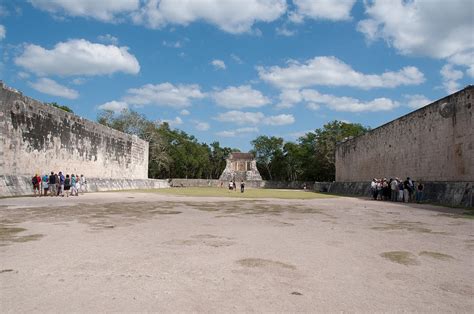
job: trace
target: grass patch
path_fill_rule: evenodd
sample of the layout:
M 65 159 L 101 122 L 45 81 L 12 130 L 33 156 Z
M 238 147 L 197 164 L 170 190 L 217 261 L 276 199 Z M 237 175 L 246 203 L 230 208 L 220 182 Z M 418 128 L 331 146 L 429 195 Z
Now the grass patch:
M 142 192 L 172 195 L 184 196 L 207 197 L 222 197 L 245 198 L 255 199 L 260 198 L 294 199 L 309 199 L 332 198 L 338 197 L 337 196 L 320 193 L 298 190 L 265 189 L 246 189 L 244 193 L 240 193 L 240 191 L 230 191 L 224 188 L 206 187 L 186 187 L 184 188 L 167 188 L 161 189 L 139 190 L 130 190 L 130 192 Z
M 448 233 L 442 232 L 436 232 L 431 230 L 431 229 L 423 227 L 425 225 L 424 224 L 420 222 L 400 221 L 395 221 L 395 223 L 384 223 L 381 225 L 374 227 L 370 228 L 373 230 L 383 231 L 404 230 L 412 232 L 424 233 L 437 234 L 441 234 L 445 235 Z
M 409 265 L 418 265 L 418 261 L 416 260 L 416 256 L 409 252 L 403 251 L 393 251 L 389 252 L 385 252 L 380 254 L 380 256 L 389 260 L 396 263 L 408 266 Z
M 26 231 L 26 229 L 17 227 L 13 227 L 8 225 L 0 224 L 0 246 L 2 246 L 9 243 L 16 242 L 21 242 L 19 243 L 38 240 L 44 236 L 41 234 L 24 235 L 24 236 L 19 235 L 19 233 Z
M 270 260 L 257 258 L 248 258 L 244 259 L 241 259 L 236 262 L 242 266 L 251 268 L 270 267 L 276 267 L 294 270 L 297 268 L 293 265 L 288 264 L 277 261 Z
M 454 259 L 452 256 L 445 254 L 437 252 L 427 251 L 423 251 L 418 254 L 421 256 L 427 256 L 431 257 L 435 259 L 441 260 L 445 260 L 443 261 Z

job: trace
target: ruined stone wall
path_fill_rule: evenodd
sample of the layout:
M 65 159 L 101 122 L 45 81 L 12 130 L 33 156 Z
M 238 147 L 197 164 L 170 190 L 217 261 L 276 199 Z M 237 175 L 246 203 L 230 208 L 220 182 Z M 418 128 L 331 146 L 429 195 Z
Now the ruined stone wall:
M 474 125 L 473 121 L 474 91 L 474 86 L 469 86 L 464 89 L 373 130 L 363 135 L 347 141 L 338 145 L 336 151 L 336 182 L 346 182 L 369 181 L 373 178 L 388 177 L 397 177 L 404 178 L 408 176 L 418 181 L 445 182 L 463 182 L 474 181 Z
M 295 181 L 291 182 L 287 181 L 277 181 L 255 180 L 244 181 L 246 188 L 255 188 L 278 189 L 302 189 L 306 184 L 307 190 L 312 190 L 314 182 Z M 169 180 L 169 185 L 172 187 L 221 187 L 221 182 L 223 188 L 227 189 L 228 187 L 229 180 L 205 179 L 184 179 L 174 178 Z M 240 181 L 236 179 L 236 185 L 240 188 Z
M 51 171 L 67 173 L 83 174 L 89 178 L 111 178 L 146 179 L 148 175 L 148 143 L 136 137 L 125 134 L 58 109 L 41 103 L 9 88 L 0 83 L 0 175 L 22 175 L 31 176 L 36 173 L 46 174 Z

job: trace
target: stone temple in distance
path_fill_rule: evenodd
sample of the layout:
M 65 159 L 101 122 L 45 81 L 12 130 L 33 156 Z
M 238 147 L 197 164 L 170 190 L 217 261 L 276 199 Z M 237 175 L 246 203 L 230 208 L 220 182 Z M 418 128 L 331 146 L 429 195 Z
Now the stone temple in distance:
M 233 152 L 229 156 L 226 161 L 226 166 L 224 170 L 219 179 L 221 181 L 262 181 L 262 178 L 257 168 L 256 161 L 254 155 L 250 153 Z

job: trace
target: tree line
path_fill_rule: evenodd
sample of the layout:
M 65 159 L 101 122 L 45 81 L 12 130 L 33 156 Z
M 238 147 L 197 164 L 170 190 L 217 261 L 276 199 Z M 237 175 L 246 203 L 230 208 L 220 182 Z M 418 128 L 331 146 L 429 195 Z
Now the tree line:
M 231 152 L 239 152 L 238 148 L 222 147 L 218 141 L 208 144 L 199 142 L 194 136 L 177 129 L 171 129 L 168 123 L 157 123 L 132 110 L 125 110 L 118 114 L 107 110 L 99 112 L 97 120 L 101 124 L 125 133 L 136 135 L 149 143 L 149 167 L 148 174 L 150 178 L 162 178 L 218 179 L 225 167 L 227 158 Z M 263 180 L 302 181 L 333 181 L 335 177 L 335 150 L 337 142 L 365 133 L 370 129 L 359 124 L 349 123 L 335 120 L 312 132 L 308 132 L 293 142 L 286 142 L 280 137 L 260 135 L 251 142 L 253 148 L 251 152 L 256 156 L 257 165 Z

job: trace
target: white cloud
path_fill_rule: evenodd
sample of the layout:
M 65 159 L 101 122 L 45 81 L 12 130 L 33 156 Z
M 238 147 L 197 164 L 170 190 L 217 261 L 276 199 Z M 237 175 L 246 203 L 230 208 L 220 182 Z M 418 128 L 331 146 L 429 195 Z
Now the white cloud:
M 320 109 L 321 107 L 320 105 L 312 102 L 310 102 L 306 104 L 306 108 L 310 109 L 308 110 L 316 111 Z
M 224 61 L 217 59 L 213 60 L 212 59 L 211 63 L 214 67 L 214 68 L 218 70 L 221 69 L 219 70 L 224 70 L 226 69 L 226 65 L 225 65 Z
M 466 74 L 470 76 L 472 78 L 474 78 L 474 50 L 472 50 L 468 52 L 464 52 L 455 54 L 448 59 L 450 63 L 455 65 L 468 67 Z
M 181 115 L 185 116 L 190 114 L 190 111 L 186 110 L 187 109 L 183 109 L 180 111 L 180 115 Z
M 195 125 L 195 129 L 199 131 L 205 131 L 209 130 L 210 126 L 210 124 L 209 123 L 195 120 L 193 122 Z
M 293 30 L 289 30 L 286 26 L 281 26 L 283 27 L 276 27 L 276 34 L 283 36 L 289 37 L 295 35 L 296 33 L 297 32 Z
M 48 78 L 41 78 L 34 82 L 29 82 L 29 85 L 36 90 L 42 93 L 69 99 L 75 99 L 79 97 L 79 93 L 75 90 L 69 88 L 60 84 L 53 80 Z
M 404 95 L 404 99 L 405 98 L 407 102 L 407 106 L 413 109 L 417 109 L 425 106 L 433 102 L 429 99 L 423 95 L 417 94 L 413 94 L 415 95 Z
M 277 87 L 287 89 L 296 89 L 315 85 L 332 86 L 347 86 L 367 89 L 384 87 L 391 88 L 403 85 L 416 85 L 424 82 L 424 75 L 416 67 L 410 66 L 405 67 L 396 72 L 389 71 L 381 74 L 366 74 L 356 71 L 349 65 L 334 57 L 322 56 L 324 57 L 316 57 L 303 63 L 296 61 L 289 61 L 288 66 L 283 68 L 278 66 L 266 67 L 257 67 L 258 72 L 261 79 Z
M 468 74 L 474 77 L 473 57 L 469 60 L 463 57 L 474 53 L 474 42 L 472 32 L 474 28 L 474 20 L 472 16 L 473 9 L 472 2 L 468 0 L 452 0 L 448 1 L 438 0 L 413 0 L 409 1 L 401 0 L 386 1 L 382 0 L 365 1 L 368 19 L 359 22 L 358 30 L 364 34 L 369 41 L 382 39 L 395 48 L 402 54 L 406 55 L 427 56 L 439 59 L 448 59 L 451 63 L 464 58 L 464 61 L 454 64 L 469 66 Z
M 72 84 L 77 85 L 81 85 L 85 83 L 86 81 L 86 79 L 82 78 L 76 78 L 72 80 Z
M 103 0 L 99 1 L 95 0 L 82 0 L 78 1 L 68 0 L 28 0 L 32 5 L 42 10 L 57 14 L 63 14 L 71 16 L 85 17 L 89 17 L 103 21 L 114 22 L 118 15 L 130 12 L 139 8 L 139 0 L 115 0 L 111 1 Z
M 174 85 L 169 82 L 155 85 L 151 84 L 147 84 L 139 88 L 132 88 L 127 90 L 127 95 L 123 97 L 123 100 L 131 105 L 148 105 L 167 106 L 175 108 L 181 108 L 190 106 L 193 99 L 200 99 L 206 96 L 201 91 L 199 85 L 192 84 L 188 85 L 182 84 Z
M 233 110 L 225 113 L 219 114 L 215 119 L 221 122 L 225 122 L 234 123 L 240 125 L 255 125 L 259 124 L 266 125 L 285 125 L 294 123 L 295 120 L 292 114 L 283 114 L 274 116 L 270 116 L 266 117 L 263 113 L 259 112 L 245 112 Z
M 84 75 L 88 76 L 110 74 L 117 72 L 121 72 L 133 74 L 137 74 L 140 69 L 139 63 L 135 57 L 129 53 L 127 47 L 121 47 L 92 43 L 83 39 L 75 39 L 65 42 L 61 42 L 55 45 L 52 50 L 48 50 L 40 46 L 32 44 L 26 45 L 22 54 L 15 59 L 15 64 L 35 73 L 39 75 L 58 75 L 65 76 Z
M 296 89 L 286 89 L 281 92 L 279 97 L 280 99 L 280 103 L 276 105 L 277 109 L 284 109 L 293 107 L 293 105 L 302 101 L 302 97 L 300 91 Z
M 118 38 L 110 34 L 106 34 L 104 35 L 100 35 L 97 37 L 98 41 L 99 41 L 106 44 L 118 45 L 119 41 Z
M 171 48 L 182 48 L 183 44 L 181 41 L 170 42 L 165 40 L 162 43 L 163 46 Z
M 377 98 L 373 100 L 369 101 L 361 101 L 357 99 L 350 97 L 341 97 L 328 94 L 322 94 L 315 90 L 306 89 L 301 91 L 302 98 L 310 103 L 325 104 L 329 108 L 336 111 L 361 112 L 368 111 L 368 112 L 383 111 L 389 111 L 399 106 L 400 105 L 396 102 L 386 98 Z
M 111 101 L 98 106 L 98 109 L 103 110 L 109 110 L 117 113 L 123 111 L 124 109 L 128 109 L 128 105 L 126 102 L 118 101 Z
M 270 125 L 278 126 L 283 125 L 293 124 L 295 121 L 293 115 L 289 114 L 279 114 L 281 115 L 270 116 L 265 118 L 263 122 L 263 124 Z
M 296 12 L 290 12 L 290 20 L 295 22 L 299 22 L 305 17 L 315 19 L 321 19 L 335 21 L 348 20 L 351 18 L 350 13 L 353 6 L 356 0 L 292 0 L 296 8 Z
M 257 22 L 272 22 L 281 16 L 286 10 L 286 0 L 280 0 L 189 0 L 185 1 L 167 0 L 148 0 L 142 8 L 133 14 L 133 19 L 136 24 L 144 24 L 151 28 L 161 28 L 169 24 L 186 25 L 196 21 L 201 20 L 214 25 L 224 31 L 235 34 L 240 33 L 251 32 L 252 26 Z
M 243 128 L 237 128 L 237 129 L 221 131 L 216 133 L 217 136 L 224 137 L 235 137 L 241 135 L 252 133 L 258 133 L 259 131 L 257 127 L 245 127 Z
M 21 71 L 17 73 L 18 77 L 21 79 L 26 79 L 30 77 L 30 74 L 25 72 L 24 72 Z
M 330 109 L 338 111 L 359 112 L 367 111 L 371 112 L 380 111 L 389 111 L 399 106 L 398 102 L 385 98 L 379 98 L 369 101 L 363 101 L 350 97 L 341 97 L 329 94 L 324 94 L 312 89 L 304 89 L 300 91 L 296 90 L 284 90 L 280 95 L 280 103 L 277 107 L 289 108 L 300 102 L 304 102 L 309 110 L 318 110 L 322 104 Z
M 232 60 L 233 60 L 237 63 L 239 64 L 243 64 L 243 62 L 241 58 L 235 54 L 231 54 L 230 56 Z
M 452 64 L 447 64 L 442 67 L 442 68 L 440 72 L 443 79 L 443 85 L 447 93 L 450 94 L 460 90 L 460 85 L 458 81 L 459 80 L 463 78 L 463 72 L 458 70 L 454 69 Z
M 250 108 L 256 108 L 264 106 L 270 103 L 270 100 L 259 91 L 254 89 L 249 85 L 236 86 L 238 87 L 231 86 L 223 90 L 218 91 L 213 93 L 212 96 L 217 105 L 227 108 L 231 109 Z
M 6 30 L 5 26 L 1 25 L 0 26 L 0 41 L 6 38 Z
M 172 127 L 177 127 L 175 126 L 183 124 L 183 122 L 181 118 L 179 117 L 175 117 L 175 118 L 171 120 L 166 120 L 168 119 L 161 120 L 162 123 L 167 123 Z
M 245 112 L 233 110 L 223 113 L 219 114 L 216 118 L 216 120 L 223 122 L 228 122 L 237 124 L 241 125 L 250 124 L 255 125 L 261 123 L 264 118 L 265 117 L 263 113 L 259 112 Z

